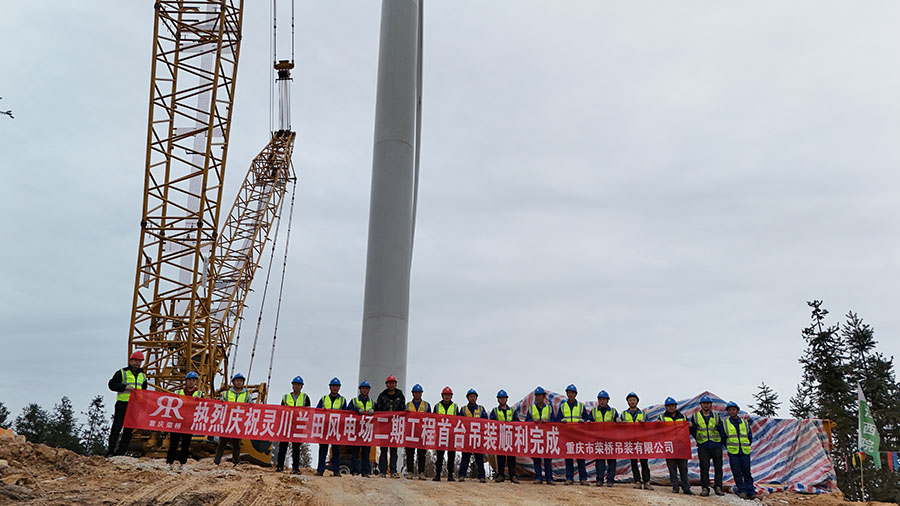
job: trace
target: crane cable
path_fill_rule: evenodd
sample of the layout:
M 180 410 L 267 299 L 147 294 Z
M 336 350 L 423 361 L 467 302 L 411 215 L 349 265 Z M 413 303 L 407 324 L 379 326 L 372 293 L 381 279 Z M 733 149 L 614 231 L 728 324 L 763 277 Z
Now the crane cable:
M 292 224 L 292 219 L 296 192 L 297 178 L 294 176 L 291 192 L 291 199 L 284 249 L 284 253 L 282 267 L 277 306 L 274 325 L 272 343 L 267 380 L 266 385 L 270 384 L 272 373 L 280 313 L 282 303 L 284 283 L 286 271 Z M 291 173 L 293 168 L 291 163 Z

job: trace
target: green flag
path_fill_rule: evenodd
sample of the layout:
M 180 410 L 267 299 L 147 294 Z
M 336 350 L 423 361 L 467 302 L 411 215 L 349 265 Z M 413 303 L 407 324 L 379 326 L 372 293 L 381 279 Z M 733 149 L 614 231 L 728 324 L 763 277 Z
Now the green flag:
M 858 442 L 859 450 L 868 454 L 872 457 L 876 469 L 881 469 L 882 465 L 879 452 L 880 442 L 879 434 L 860 384 L 858 382 L 859 416 L 859 421 Z

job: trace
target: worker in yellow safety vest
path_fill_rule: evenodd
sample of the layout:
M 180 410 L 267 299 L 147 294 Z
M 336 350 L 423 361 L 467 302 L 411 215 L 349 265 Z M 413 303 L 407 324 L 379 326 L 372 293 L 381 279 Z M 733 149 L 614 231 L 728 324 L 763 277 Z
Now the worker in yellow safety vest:
M 592 411 L 592 421 L 604 423 L 614 423 L 618 421 L 618 413 L 616 409 L 609 406 L 609 402 L 610 396 L 605 390 L 601 390 L 597 396 L 597 403 Z M 599 458 L 595 460 L 596 480 L 596 486 L 600 487 L 604 485 L 604 476 L 606 477 L 606 487 L 612 487 L 614 484 L 617 463 L 616 459 L 605 459 Z
M 222 400 L 226 402 L 243 403 L 247 403 L 251 402 L 249 391 L 244 388 L 245 382 L 245 378 L 240 372 L 232 376 L 232 386 L 222 394 Z M 240 454 L 241 440 L 237 438 L 230 438 L 220 437 L 218 443 L 214 460 L 215 465 L 219 465 L 224 454 L 227 444 L 230 444 L 232 448 L 232 462 L 235 467 L 240 463 Z
M 630 459 L 634 482 L 634 488 L 651 490 L 649 465 L 647 459 Z M 620 422 L 631 423 L 641 423 L 646 422 L 644 412 L 638 408 L 639 397 L 634 392 L 630 392 L 626 397 L 629 408 L 621 413 L 620 418 Z
M 481 483 L 486 483 L 486 476 L 484 468 L 484 458 L 483 454 L 477 453 L 463 452 L 462 454 L 458 477 L 460 482 L 465 481 L 469 466 L 470 458 L 474 457 L 474 461 L 476 468 L 477 477 Z M 469 402 L 460 409 L 460 414 L 465 417 L 469 417 L 487 419 L 487 414 L 485 408 L 477 403 L 478 394 L 474 388 L 468 390 L 466 397 Z
M 169 447 L 167 452 L 166 461 L 170 466 L 174 466 L 176 461 L 182 466 L 186 464 L 190 450 L 190 445 L 193 435 L 186 433 L 172 432 L 169 436 Z M 195 371 L 190 371 L 185 377 L 185 384 L 184 388 L 176 390 L 174 394 L 179 395 L 199 398 L 204 395 L 197 387 L 199 380 L 199 376 Z
M 298 442 L 293 442 L 279 441 L 278 446 L 276 472 L 283 472 L 286 456 L 288 444 L 291 444 L 292 456 L 292 474 L 301 475 L 300 463 L 302 443 Z M 283 395 L 281 402 L 281 406 L 298 407 L 310 407 L 310 401 L 308 396 L 302 392 L 304 381 L 302 377 L 298 375 L 292 381 L 292 392 Z
M 751 464 L 750 460 L 752 437 L 752 432 L 748 421 L 739 417 L 739 406 L 734 402 L 729 402 L 726 407 L 728 418 L 723 421 L 725 437 L 725 442 L 736 490 L 738 496 L 745 499 L 756 499 L 754 481 L 751 472 Z
M 370 460 L 371 448 L 367 446 L 350 446 L 350 471 L 353 476 L 360 475 L 365 478 L 370 477 L 371 469 L 371 462 Z M 374 404 L 369 395 L 371 389 L 371 385 L 368 380 L 363 380 L 359 386 L 359 395 L 351 400 L 347 405 L 347 409 L 360 415 L 372 416 L 374 413 Z
M 519 422 L 517 410 L 508 406 L 508 395 L 506 391 L 502 389 L 497 392 L 498 406 L 493 409 L 489 415 L 489 419 L 506 422 Z M 512 455 L 497 455 L 497 466 L 498 472 L 495 481 L 501 484 L 505 479 L 507 469 L 511 483 L 519 483 L 516 471 L 516 456 Z
M 135 351 L 130 355 L 127 367 L 117 370 L 107 384 L 111 391 L 117 392 L 116 402 L 114 408 L 114 416 L 111 428 L 106 456 L 124 455 L 130 443 L 132 432 L 131 428 L 122 428 L 130 395 L 133 390 L 147 388 L 147 379 L 141 368 L 141 364 L 144 359 L 142 351 Z
M 542 387 L 538 386 L 534 391 L 534 403 L 527 409 L 525 421 L 540 424 L 551 422 L 554 418 L 554 411 L 551 405 L 546 403 L 546 392 Z M 541 458 L 533 457 L 534 472 L 535 476 L 534 480 L 534 484 L 541 484 L 543 474 L 543 482 L 549 485 L 554 485 L 552 469 L 552 459 L 548 458 Z
M 724 497 L 723 484 L 723 465 L 722 444 L 725 439 L 723 428 L 719 415 L 712 411 L 712 398 L 705 394 L 699 399 L 700 409 L 691 418 L 690 433 L 696 440 L 700 472 L 700 481 L 701 489 L 700 496 L 709 496 L 710 492 L 709 477 L 710 461 L 714 467 L 714 490 L 716 495 Z
M 426 449 L 406 448 L 405 451 L 407 474 L 407 479 L 413 479 L 426 480 L 425 472 L 426 454 Z M 422 399 L 423 391 L 423 387 L 419 384 L 415 384 L 411 390 L 413 399 L 406 404 L 406 411 L 425 413 L 431 412 L 431 408 L 430 404 Z M 414 467 L 417 462 L 418 468 Z
M 584 404 L 577 400 L 577 388 L 573 383 L 566 387 L 567 400 L 560 405 L 557 411 L 557 417 L 556 421 L 564 423 L 582 423 L 590 420 L 588 413 L 584 406 Z M 587 478 L 586 463 L 585 459 L 577 459 L 579 478 L 579 485 L 588 486 Z M 565 484 L 570 485 L 574 484 L 574 459 L 565 459 L 566 473 L 566 479 Z
M 453 391 L 448 385 L 441 391 L 442 400 L 438 403 L 434 405 L 433 412 L 440 415 L 458 415 L 458 408 L 456 404 L 452 402 Z M 440 482 L 444 461 L 444 450 L 436 450 L 435 474 L 433 481 Z M 448 459 L 447 464 L 447 480 L 452 482 L 455 481 L 455 451 L 448 451 L 447 454 Z
M 330 393 L 322 397 L 315 408 L 322 409 L 332 409 L 343 410 L 347 408 L 347 403 L 344 397 L 339 394 L 342 382 L 336 377 L 329 382 L 329 387 Z M 341 477 L 340 469 L 341 446 L 331 444 L 331 459 L 330 466 L 334 477 Z M 323 476 L 326 466 L 326 458 L 328 454 L 329 444 L 319 444 L 319 449 L 317 471 L 317 476 Z

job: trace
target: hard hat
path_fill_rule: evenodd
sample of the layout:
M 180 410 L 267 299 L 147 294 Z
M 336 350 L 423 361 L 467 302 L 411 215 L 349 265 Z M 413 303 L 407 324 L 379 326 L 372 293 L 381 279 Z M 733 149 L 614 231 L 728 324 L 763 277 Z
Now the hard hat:
M 143 361 L 145 357 L 144 358 L 144 354 L 140 351 L 134 351 L 130 356 L 129 360 L 133 359 L 137 359 Z
M 440 392 L 443 394 L 448 394 L 452 395 L 453 393 L 452 389 L 448 386 L 447 386 Z
M 467 397 L 472 394 L 478 395 L 477 391 L 473 388 L 471 388 L 467 391 L 466 395 Z
M 733 407 L 739 410 L 740 409 L 737 403 L 733 401 L 727 402 L 726 409 L 729 408 Z
M 701 403 L 707 402 L 711 403 L 712 401 L 712 399 L 707 395 L 702 395 L 699 401 Z
M 393 375 L 390 375 L 386 378 L 385 383 L 392 382 L 397 382 L 397 378 Z
M 292 385 L 293 383 L 297 383 L 303 385 L 304 383 L 304 381 L 302 377 L 298 375 L 291 381 Z
M 502 389 L 498 391 L 496 396 L 497 398 L 504 397 L 508 398 L 508 395 L 506 391 Z
M 199 375 L 195 372 L 194 371 L 190 371 L 186 376 L 185 379 L 199 379 Z
M 329 383 L 329 386 L 341 386 L 341 382 L 337 377 L 334 377 L 334 379 L 333 377 Z
M 626 400 L 631 397 L 633 397 L 637 400 L 639 401 L 639 398 L 637 394 L 633 392 L 629 392 L 626 396 Z
M 371 388 L 371 384 L 366 380 L 364 380 L 359 384 L 359 388 L 367 387 Z
M 673 398 L 671 397 L 667 397 L 665 400 L 664 404 L 667 406 L 672 405 L 677 405 L 677 401 Z
M 237 373 L 235 374 L 234 374 L 231 381 L 233 382 L 237 379 L 241 379 L 243 380 L 247 379 L 240 373 Z
M 534 395 L 541 395 L 546 394 L 545 390 L 542 387 L 538 386 L 534 391 Z
M 413 393 L 418 392 L 423 392 L 423 387 L 419 384 L 415 384 L 412 388 L 411 390 Z
M 599 399 L 601 398 L 610 399 L 610 397 L 608 393 L 604 390 L 602 390 L 597 394 L 597 398 Z
M 577 393 L 577 389 L 575 385 L 573 384 L 571 384 L 566 387 L 566 391 L 572 391 L 576 393 Z

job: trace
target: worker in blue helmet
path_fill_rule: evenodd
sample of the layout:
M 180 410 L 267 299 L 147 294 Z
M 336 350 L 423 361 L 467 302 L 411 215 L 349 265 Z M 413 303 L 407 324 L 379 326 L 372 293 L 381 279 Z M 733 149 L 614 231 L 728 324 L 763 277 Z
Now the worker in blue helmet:
M 412 479 L 425 480 L 426 450 L 421 448 L 406 448 L 405 453 L 407 473 L 407 478 Z M 407 412 L 429 413 L 432 410 L 430 404 L 422 399 L 424 389 L 420 384 L 416 384 L 411 388 L 412 400 L 407 403 L 406 408 Z M 418 467 L 414 466 L 418 462 Z
M 652 486 L 650 483 L 650 471 L 647 459 L 630 459 L 634 484 L 634 488 L 652 490 Z M 629 423 L 642 423 L 649 420 L 645 420 L 645 413 L 638 407 L 639 399 L 636 393 L 631 392 L 625 397 L 629 407 L 620 414 L 620 422 Z
M 533 392 L 534 403 L 527 407 L 525 421 L 541 424 L 553 421 L 556 417 L 552 406 L 546 402 L 546 390 L 539 386 Z M 554 485 L 552 469 L 552 459 L 533 457 L 534 473 L 535 473 L 534 484 L 546 483 L 548 485 Z
M 609 406 L 610 395 L 604 390 L 601 390 L 597 396 L 597 402 L 591 413 L 591 420 L 595 422 L 606 423 L 616 423 L 618 419 L 618 413 L 616 409 Z M 608 488 L 614 485 L 617 464 L 616 459 L 605 459 L 599 458 L 595 460 L 596 474 L 596 486 L 603 486 L 605 477 L 605 483 Z
M 690 488 L 687 472 L 687 459 L 671 459 L 667 458 L 666 461 L 673 493 L 679 493 L 679 485 L 684 494 L 689 495 L 694 495 Z M 659 421 L 664 422 L 688 422 L 687 418 L 678 409 L 676 400 L 672 397 L 667 397 L 664 402 L 665 410 L 659 417 Z
M 365 478 L 369 477 L 371 473 L 371 447 L 367 446 L 349 446 L 350 458 L 350 472 L 352 476 L 360 475 Z M 374 415 L 374 404 L 369 395 L 371 388 L 370 381 L 364 380 L 359 383 L 359 394 L 348 403 L 346 409 L 363 416 L 370 416 Z
M 710 486 L 709 471 L 711 461 L 714 468 L 714 490 L 716 495 L 724 497 L 723 484 L 723 460 L 722 447 L 725 437 L 721 418 L 716 412 L 712 411 L 712 400 L 710 396 L 704 394 L 699 400 L 700 409 L 690 419 L 690 432 L 696 441 L 700 472 L 701 496 L 710 496 Z
M 734 488 L 738 496 L 745 499 L 756 499 L 754 481 L 751 472 L 751 463 L 750 459 L 752 440 L 753 439 L 749 421 L 739 417 L 739 406 L 733 401 L 726 405 L 727 418 L 723 420 L 725 439 L 725 444 L 735 484 Z
M 487 414 L 484 407 L 477 404 L 477 399 L 478 395 L 475 389 L 469 389 L 466 396 L 468 403 L 460 409 L 460 414 L 465 417 L 469 417 L 487 419 Z M 470 459 L 473 455 L 472 453 L 462 452 L 461 461 L 458 473 L 458 478 L 460 482 L 465 481 L 466 476 L 469 466 Z M 486 483 L 486 476 L 484 468 L 484 455 L 479 453 L 474 453 L 474 459 L 478 478 L 481 483 Z
M 278 444 L 278 449 L 276 465 L 276 472 L 283 472 L 288 445 L 291 445 L 292 459 L 292 473 L 296 475 L 300 475 L 300 459 L 302 443 L 280 441 Z M 283 395 L 281 402 L 281 406 L 298 407 L 310 407 L 310 401 L 308 396 L 302 392 L 304 381 L 302 377 L 298 375 L 291 380 L 292 391 Z
M 506 422 L 518 422 L 519 418 L 516 410 L 508 405 L 508 395 L 506 391 L 502 389 L 497 392 L 498 406 L 492 409 L 488 419 Z M 494 480 L 498 483 L 505 482 L 507 470 L 511 483 L 519 483 L 516 471 L 516 456 L 497 455 L 497 474 Z
M 222 400 L 226 402 L 247 403 L 251 402 L 249 391 L 244 387 L 246 378 L 240 373 L 235 373 L 232 378 L 232 386 L 222 394 Z M 220 464 L 225 451 L 226 445 L 230 444 L 232 448 L 232 462 L 234 466 L 238 466 L 240 459 L 240 448 L 242 443 L 240 439 L 220 437 L 217 447 L 214 462 L 217 466 Z
M 189 456 L 190 450 L 190 445 L 193 435 L 186 433 L 171 432 L 169 436 L 170 440 L 166 458 L 166 463 L 173 467 L 177 461 L 181 467 L 185 465 Z M 190 370 L 185 377 L 185 384 L 183 388 L 175 391 L 175 394 L 185 396 L 196 398 L 201 398 L 204 394 L 198 389 L 199 375 L 195 372 Z
M 573 383 L 566 387 L 566 394 L 567 398 L 557 409 L 555 421 L 566 423 L 582 423 L 590 420 L 588 413 L 583 403 L 577 400 L 577 388 Z M 575 459 L 565 459 L 566 473 L 566 478 L 565 485 L 574 485 L 574 469 Z M 585 459 L 577 459 L 579 478 L 579 485 L 588 486 L 587 478 L 586 463 Z
M 321 398 L 315 408 L 322 409 L 326 409 L 343 410 L 347 408 L 347 400 L 339 393 L 341 386 L 341 381 L 336 377 L 329 382 L 329 393 Z M 331 455 L 330 468 L 334 477 L 341 477 L 340 470 L 341 446 L 332 444 L 331 447 Z M 326 459 L 328 455 L 329 444 L 319 444 L 319 450 L 317 466 L 317 476 L 323 476 L 326 468 Z

